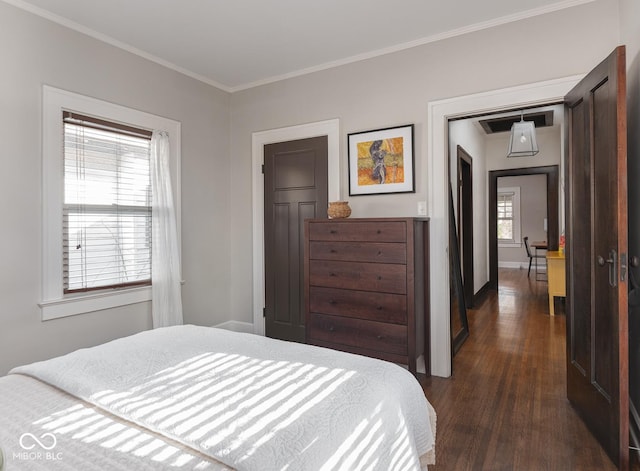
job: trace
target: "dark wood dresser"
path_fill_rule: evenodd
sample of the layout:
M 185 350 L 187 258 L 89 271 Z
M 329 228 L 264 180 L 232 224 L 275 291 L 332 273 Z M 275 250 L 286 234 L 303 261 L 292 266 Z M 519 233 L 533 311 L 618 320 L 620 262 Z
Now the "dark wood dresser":
M 306 343 L 369 356 L 407 365 L 412 373 L 416 374 L 416 359 L 424 354 L 426 373 L 430 374 L 429 341 L 429 265 L 428 261 L 429 235 L 428 219 L 410 218 L 355 218 L 351 219 L 313 219 L 305 221 L 305 244 L 304 265 L 305 277 Z

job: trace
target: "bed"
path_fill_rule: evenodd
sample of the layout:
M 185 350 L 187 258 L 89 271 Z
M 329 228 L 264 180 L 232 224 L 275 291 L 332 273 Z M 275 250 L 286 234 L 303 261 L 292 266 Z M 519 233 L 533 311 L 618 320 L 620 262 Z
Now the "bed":
M 336 351 L 213 328 L 186 325 L 151 330 L 59 357 L 13 369 L 8 376 L 0 378 L 0 445 L 7 470 L 149 470 L 172 469 L 261 471 L 276 470 L 424 470 L 435 461 L 435 413 L 415 378 L 402 367 L 387 362 Z

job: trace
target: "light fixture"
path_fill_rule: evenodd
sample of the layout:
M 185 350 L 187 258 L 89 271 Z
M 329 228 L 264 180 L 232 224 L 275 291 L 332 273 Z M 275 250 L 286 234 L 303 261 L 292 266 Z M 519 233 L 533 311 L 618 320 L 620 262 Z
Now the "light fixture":
M 523 112 L 521 112 L 521 118 L 520 122 L 515 122 L 512 126 L 507 157 L 512 157 L 531 156 L 536 155 L 539 151 L 536 140 L 534 122 L 530 121 L 524 121 L 523 116 Z

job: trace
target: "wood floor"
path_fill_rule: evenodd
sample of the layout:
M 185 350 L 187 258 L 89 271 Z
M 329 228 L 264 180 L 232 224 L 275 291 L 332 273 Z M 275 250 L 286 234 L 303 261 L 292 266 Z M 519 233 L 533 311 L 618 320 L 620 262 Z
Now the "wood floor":
M 564 304 L 556 297 L 555 318 L 548 315 L 547 283 L 527 277 L 527 270 L 501 269 L 499 273 L 500 286 L 498 292 L 490 292 L 481 303 L 468 313 L 471 335 L 454 359 L 452 378 L 420 378 L 425 393 L 437 412 L 436 465 L 429 470 L 591 470 L 605 471 L 617 469 L 580 420 L 566 398 L 565 359 L 565 323 Z

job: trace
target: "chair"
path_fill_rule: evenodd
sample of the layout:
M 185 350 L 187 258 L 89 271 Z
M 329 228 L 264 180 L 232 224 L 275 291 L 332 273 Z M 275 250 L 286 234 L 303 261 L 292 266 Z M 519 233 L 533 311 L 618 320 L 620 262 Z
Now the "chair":
M 524 237 L 523 239 L 525 246 L 526 251 L 529 258 L 528 277 L 530 276 L 530 273 L 533 259 L 536 259 L 535 267 L 536 273 L 537 274 L 538 263 L 537 259 L 547 258 L 544 256 L 546 255 L 540 255 L 536 253 L 532 253 L 529 244 L 528 240 L 529 238 L 528 237 Z

